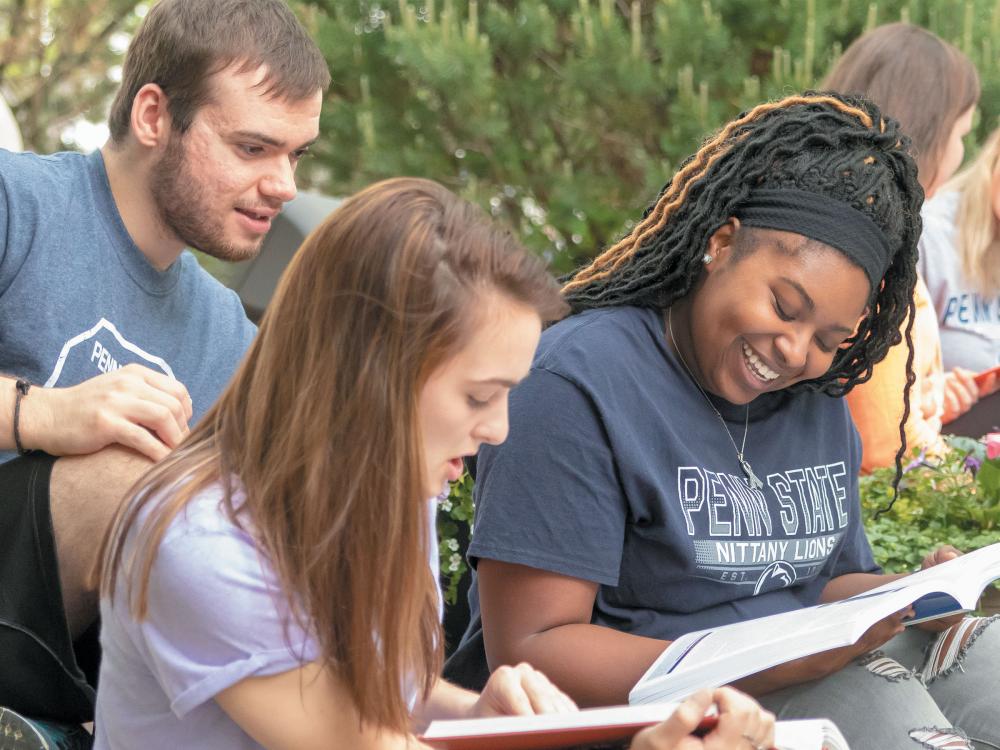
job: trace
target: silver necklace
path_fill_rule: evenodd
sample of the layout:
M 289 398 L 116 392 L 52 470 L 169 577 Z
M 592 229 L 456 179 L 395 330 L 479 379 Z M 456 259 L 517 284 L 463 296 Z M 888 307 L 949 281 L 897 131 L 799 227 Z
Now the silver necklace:
M 671 340 L 679 360 L 687 373 L 720 421 L 736 452 L 738 460 L 747 478 L 748 483 L 751 489 L 760 489 L 764 486 L 762 481 L 757 477 L 745 456 L 745 445 L 748 432 L 749 410 L 749 403 L 746 408 L 744 433 L 741 446 L 737 447 L 734 439 L 722 415 L 712 402 L 693 374 L 686 362 L 681 352 L 672 328 L 672 306 L 668 311 L 668 329 Z

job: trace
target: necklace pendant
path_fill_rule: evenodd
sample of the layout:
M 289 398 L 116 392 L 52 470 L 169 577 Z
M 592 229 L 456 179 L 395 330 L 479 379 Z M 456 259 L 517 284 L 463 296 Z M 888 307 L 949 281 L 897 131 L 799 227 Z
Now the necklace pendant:
M 741 456 L 739 459 L 741 466 L 747 476 L 748 484 L 752 490 L 762 489 L 764 485 L 762 481 L 755 475 L 748 461 Z

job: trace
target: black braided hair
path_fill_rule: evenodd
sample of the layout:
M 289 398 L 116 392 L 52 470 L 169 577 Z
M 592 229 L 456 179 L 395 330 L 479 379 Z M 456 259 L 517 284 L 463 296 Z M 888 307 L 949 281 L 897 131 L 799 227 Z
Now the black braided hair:
M 733 215 L 737 206 L 757 187 L 799 189 L 839 199 L 872 218 L 888 239 L 893 255 L 880 287 L 872 291 L 868 312 L 855 333 L 837 352 L 830 369 L 821 377 L 790 386 L 788 391 L 813 390 L 840 397 L 870 378 L 874 367 L 901 338 L 900 329 L 906 321 L 904 337 L 908 348 L 903 416 L 899 427 L 901 447 L 896 456 L 896 487 L 906 447 L 904 426 L 910 412 L 910 387 L 914 383 L 912 329 L 914 317 L 913 293 L 917 278 L 917 243 L 921 230 L 920 212 L 923 196 L 909 142 L 896 121 L 882 115 L 875 105 L 862 98 L 822 92 L 809 92 L 758 106 L 726 125 L 681 167 L 630 233 L 572 276 L 562 290 L 574 313 L 597 307 L 630 305 L 665 309 L 690 291 L 703 269 L 702 258 L 710 236 Z

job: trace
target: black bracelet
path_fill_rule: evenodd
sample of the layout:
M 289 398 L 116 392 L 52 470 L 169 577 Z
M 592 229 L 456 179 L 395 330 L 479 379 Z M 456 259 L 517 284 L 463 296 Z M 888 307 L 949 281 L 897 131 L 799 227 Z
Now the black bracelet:
M 15 401 L 13 421 L 13 433 L 16 447 L 18 454 L 23 456 L 30 452 L 24 449 L 20 439 L 19 428 L 19 416 L 21 399 L 28 394 L 31 384 L 25 380 L 17 379 L 15 385 Z

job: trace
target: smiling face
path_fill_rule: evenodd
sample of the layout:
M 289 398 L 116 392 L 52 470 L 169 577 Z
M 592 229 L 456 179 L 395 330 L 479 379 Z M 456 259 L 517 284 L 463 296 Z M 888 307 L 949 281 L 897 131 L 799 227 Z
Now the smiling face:
M 265 96 L 264 89 L 256 87 L 265 77 L 266 69 L 240 73 L 233 66 L 213 75 L 209 101 L 200 107 L 186 133 L 173 132 L 159 162 L 154 168 L 150 188 L 164 228 L 184 243 L 224 260 L 241 260 L 254 256 L 282 205 L 296 195 L 294 172 L 300 158 L 317 136 L 322 95 L 320 91 L 305 100 L 291 101 Z
M 738 239 L 731 223 L 714 233 L 707 250 L 713 257 L 695 290 L 679 303 L 672 314 L 678 349 L 702 387 L 734 404 L 748 403 L 763 392 L 780 390 L 800 381 L 820 377 L 830 369 L 837 348 L 852 334 L 865 311 L 870 289 L 866 273 L 838 250 L 793 233 L 762 229 L 750 229 L 751 234 Z M 748 247 L 734 245 L 745 241 Z
M 462 457 L 475 454 L 483 443 L 499 444 L 506 438 L 508 429 L 508 396 L 511 389 L 527 375 L 541 332 L 541 322 L 537 312 L 494 292 L 484 300 L 482 318 L 464 347 L 435 370 L 425 384 L 420 396 L 418 409 L 425 464 L 426 494 L 429 498 L 441 492 L 445 482 L 458 479 L 462 472 Z

